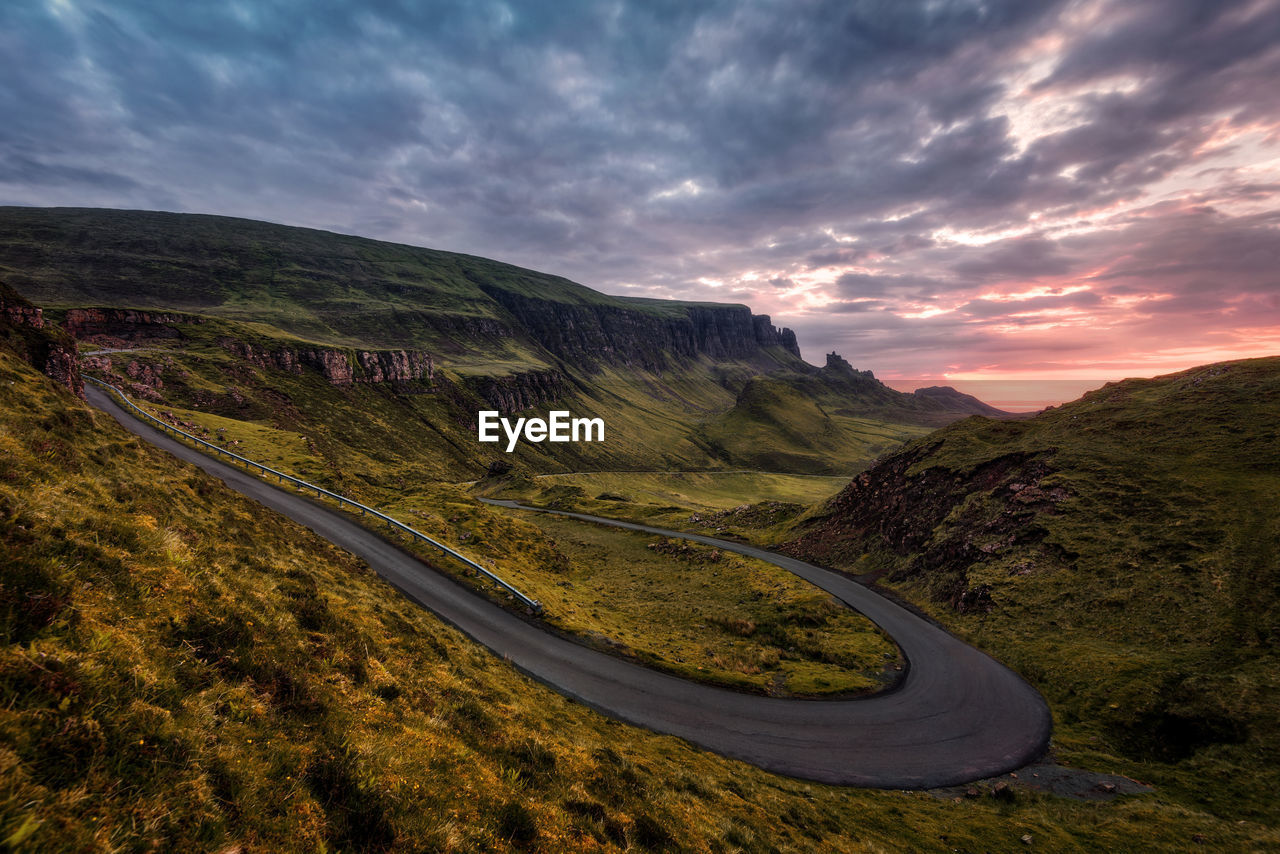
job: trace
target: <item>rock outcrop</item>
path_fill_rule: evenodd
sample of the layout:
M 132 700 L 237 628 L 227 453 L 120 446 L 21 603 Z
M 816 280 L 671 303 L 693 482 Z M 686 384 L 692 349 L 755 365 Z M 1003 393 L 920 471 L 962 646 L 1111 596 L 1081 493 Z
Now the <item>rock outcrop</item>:
M 0 284 L 0 315 L 10 326 L 39 330 L 46 328 L 46 323 L 41 309 L 32 305 L 13 291 Z
M 494 409 L 505 415 L 540 406 L 564 397 L 570 393 L 570 388 L 563 375 L 554 370 L 533 370 L 502 376 L 469 377 L 464 381 L 469 390 L 476 394 Z
M 359 377 L 360 381 L 377 383 L 390 381 L 431 380 L 434 375 L 434 363 L 431 355 L 421 351 L 411 350 L 386 350 L 384 351 L 357 351 L 355 355 L 356 361 L 363 374 Z
M 161 312 L 111 308 L 77 308 L 67 310 L 62 324 L 64 329 L 77 340 L 86 340 L 109 346 L 123 346 L 157 340 L 169 340 L 181 338 L 181 333 L 175 326 L 181 324 L 199 324 L 206 321 L 199 316 L 170 312 Z
M 855 369 L 843 356 L 834 351 L 827 354 L 825 365 L 819 370 L 822 374 L 831 378 L 854 379 L 877 382 L 872 371 Z
M 888 387 L 879 381 L 870 370 L 860 370 L 853 367 L 844 357 L 834 351 L 827 354 L 825 365 L 817 370 L 817 375 L 826 382 L 836 385 L 847 390 L 859 389 L 866 390 L 889 391 Z
M 83 381 L 79 370 L 78 349 L 75 340 L 46 320 L 41 309 L 33 305 L 7 286 L 0 282 L 0 343 L 6 343 L 23 359 L 48 376 L 66 387 L 83 399 Z
M 398 381 L 403 382 L 419 380 L 433 381 L 435 377 L 435 363 L 430 353 L 414 350 L 353 350 L 317 347 L 283 348 L 269 349 L 250 343 L 227 338 L 218 342 L 229 352 L 260 368 L 272 368 L 300 374 L 307 368 L 318 370 L 332 385 L 347 385 L 355 382 L 376 383 Z
M 752 315 L 752 320 L 757 343 L 763 347 L 778 346 L 799 358 L 800 352 L 797 339 L 794 331 L 788 328 L 781 328 L 773 326 L 769 315 Z
M 829 564 L 850 564 L 860 555 L 881 551 L 910 559 L 890 576 L 895 581 L 927 574 L 938 581 L 933 586 L 936 596 L 958 611 L 982 610 L 990 604 L 986 590 L 969 585 L 968 569 L 974 563 L 1016 547 L 1037 546 L 1047 534 L 1036 518 L 1042 514 L 1057 512 L 1057 505 L 1069 497 L 1064 488 L 1041 483 L 1054 471 L 1039 455 L 1020 452 L 1004 454 L 963 472 L 929 464 L 933 447 L 917 446 L 894 455 L 857 477 L 827 505 L 822 514 L 806 523 L 803 534 L 780 549 L 788 554 Z

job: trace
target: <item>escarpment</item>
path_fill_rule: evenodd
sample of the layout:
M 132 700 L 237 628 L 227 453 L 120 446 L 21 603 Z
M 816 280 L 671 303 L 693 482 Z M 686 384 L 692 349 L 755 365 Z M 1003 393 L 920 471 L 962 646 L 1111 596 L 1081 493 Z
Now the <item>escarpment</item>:
M 223 334 L 215 339 L 218 346 L 233 356 L 259 369 L 284 371 L 296 375 L 315 370 L 332 385 L 424 382 L 434 388 L 442 379 L 434 355 L 417 349 L 364 349 L 249 341 Z M 182 325 L 206 323 L 206 319 L 184 314 L 96 308 L 66 310 L 63 323 L 67 331 L 100 344 L 132 350 L 155 344 L 180 342 L 185 336 Z M 540 406 L 572 393 L 566 376 L 555 369 L 535 369 L 502 375 L 467 375 L 456 381 L 464 393 L 505 414 Z M 121 355 L 118 366 L 112 353 L 86 356 L 84 365 L 103 371 L 127 384 L 134 393 L 152 399 L 163 386 L 159 367 L 147 361 Z M 40 310 L 23 303 L 5 303 L 6 310 L 26 323 L 53 327 L 42 319 Z M 494 334 L 501 324 L 484 320 L 459 332 Z M 160 359 L 172 370 L 173 359 L 167 356 Z
M 110 347 L 115 346 L 135 345 L 143 341 L 179 339 L 182 334 L 177 327 L 182 324 L 199 324 L 205 322 L 200 316 L 181 313 L 95 307 L 67 309 L 63 317 L 62 326 L 69 335 L 78 340 L 88 341 Z
M 435 374 L 435 362 L 430 353 L 414 350 L 363 350 L 300 346 L 269 348 L 225 337 L 218 342 L 229 352 L 260 368 L 272 368 L 299 374 L 306 368 L 318 370 L 332 385 L 347 385 L 355 382 L 376 383 L 397 381 L 402 382 L 420 380 L 433 381 Z
M 769 316 L 753 315 L 747 307 L 732 305 L 683 305 L 658 313 L 614 303 L 571 303 L 542 299 L 483 284 L 481 289 L 510 313 L 532 340 L 562 360 L 585 366 L 609 364 L 659 371 L 669 367 L 673 359 L 706 356 L 717 359 L 752 359 L 762 357 L 766 348 L 779 348 L 799 358 L 799 350 L 793 331 L 772 326 Z
M 557 371 L 548 369 L 527 371 L 501 376 L 468 377 L 464 381 L 465 386 L 489 405 L 504 415 L 542 406 L 570 394 L 571 390 L 563 374 Z

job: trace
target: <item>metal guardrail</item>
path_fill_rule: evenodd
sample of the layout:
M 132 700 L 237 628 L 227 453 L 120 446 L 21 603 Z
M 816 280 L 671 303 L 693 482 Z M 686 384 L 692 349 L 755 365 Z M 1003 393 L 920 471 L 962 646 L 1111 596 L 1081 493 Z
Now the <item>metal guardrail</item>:
M 543 609 L 539 602 L 529 597 L 487 568 L 451 548 L 383 513 L 344 496 L 325 489 L 229 451 L 175 427 L 145 411 L 132 402 L 122 390 L 108 383 L 89 376 L 83 378 L 116 393 L 124 403 L 145 420 L 152 423 L 169 433 L 186 438 L 197 445 L 245 465 L 247 470 L 258 469 L 263 476 L 275 476 L 282 482 L 288 482 L 308 491 L 314 491 L 318 497 L 326 497 L 335 500 L 340 507 L 347 506 L 386 522 L 390 526 L 403 532 L 440 550 L 441 554 L 452 557 L 471 569 L 485 576 L 536 613 L 541 613 Z

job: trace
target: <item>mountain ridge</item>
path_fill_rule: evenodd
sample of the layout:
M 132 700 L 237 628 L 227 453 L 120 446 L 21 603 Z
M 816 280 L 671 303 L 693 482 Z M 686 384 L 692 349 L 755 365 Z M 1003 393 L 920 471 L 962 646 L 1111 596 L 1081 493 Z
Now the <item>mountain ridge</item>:
M 477 353 L 498 360 L 516 353 L 548 364 L 557 358 L 664 367 L 663 349 L 685 356 L 766 358 L 758 351 L 775 348 L 783 362 L 800 356 L 794 333 L 741 305 L 609 296 L 561 277 L 474 256 L 304 228 L 213 215 L 103 209 L 0 207 L 0 271 L 23 296 L 48 308 L 106 308 L 180 312 L 270 323 L 284 332 L 325 345 L 437 349 L 443 361 L 475 361 Z
M 486 452 L 462 433 L 475 428 L 476 409 L 495 408 L 506 414 L 552 406 L 611 416 L 611 443 L 598 447 L 542 446 L 524 460 L 536 471 L 760 465 L 778 471 L 851 473 L 922 425 L 934 426 L 969 414 L 969 409 L 897 392 L 849 366 L 817 368 L 802 360 L 795 333 L 740 305 L 609 296 L 559 277 L 482 258 L 307 229 L 206 215 L 100 209 L 0 207 L 0 279 L 46 309 L 45 315 L 86 344 L 122 352 L 92 355 L 90 365 L 138 397 L 309 435 L 327 431 L 336 401 L 310 384 L 313 374 L 334 387 L 373 386 L 384 392 L 359 404 L 364 417 L 404 426 L 421 424 L 445 441 L 451 478 L 474 478 Z M 799 401 L 796 407 L 732 414 L 751 382 L 759 382 Z M 816 406 L 840 422 L 814 445 L 788 423 Z M 742 427 L 773 446 L 749 454 L 717 435 L 726 416 L 730 432 Z M 342 442 L 356 441 L 360 434 L 353 412 Z M 847 438 L 850 451 L 821 460 Z

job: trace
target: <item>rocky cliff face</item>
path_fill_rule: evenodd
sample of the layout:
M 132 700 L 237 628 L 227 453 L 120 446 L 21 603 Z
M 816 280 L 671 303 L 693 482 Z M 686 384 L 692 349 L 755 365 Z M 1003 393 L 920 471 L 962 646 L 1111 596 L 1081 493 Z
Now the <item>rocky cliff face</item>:
M 431 355 L 421 351 L 411 350 L 392 350 L 388 351 L 356 351 L 355 356 L 358 365 L 362 372 L 361 381 L 377 383 L 390 381 L 431 380 L 434 375 L 434 363 Z
M 153 340 L 167 340 L 181 337 L 179 330 L 173 327 L 178 324 L 203 324 L 204 319 L 194 315 L 174 313 L 105 308 L 68 309 L 63 321 L 63 328 L 77 340 L 89 340 L 108 346 L 119 346 Z
M 987 590 L 968 583 L 968 567 L 997 553 L 1037 546 L 1047 533 L 1036 521 L 1041 514 L 1057 512 L 1057 505 L 1069 496 L 1061 487 L 1047 487 L 1041 483 L 1053 470 L 1038 456 L 1025 453 L 1004 454 L 965 472 L 930 466 L 911 474 L 910 470 L 922 463 L 927 466 L 932 448 L 917 446 L 895 455 L 858 476 L 832 500 L 820 516 L 807 523 L 801 536 L 781 547 L 784 552 L 829 565 L 850 565 L 861 555 L 879 551 L 910 559 L 893 571 L 890 580 L 904 580 L 923 575 L 932 576 L 934 596 L 960 611 L 983 610 L 991 604 Z
M 0 343 L 7 343 L 19 356 L 83 399 L 83 383 L 78 364 L 78 350 L 75 340 L 45 320 L 41 309 L 32 305 L 4 284 L 0 284 Z
M 120 388 L 132 397 L 163 403 L 165 383 L 163 378 L 166 373 L 181 378 L 188 376 L 188 372 L 179 366 L 170 355 L 154 360 L 145 360 L 118 353 L 88 354 L 80 359 L 81 370 L 98 371 L 107 381 Z
M 481 398 L 490 406 L 505 415 L 527 409 L 538 407 L 567 396 L 571 390 L 563 375 L 554 370 L 537 370 L 496 377 L 470 377 L 465 382 L 466 387 Z
M 763 347 L 778 346 L 799 358 L 800 352 L 797 339 L 794 331 L 788 328 L 781 328 L 773 326 L 769 315 L 751 315 L 757 344 Z
M 36 364 L 48 376 L 66 387 L 79 397 L 84 398 L 83 381 L 79 370 L 77 348 L 74 340 L 51 340 L 43 356 L 43 365 Z
M 431 353 L 411 349 L 365 350 L 315 346 L 269 347 L 224 336 L 217 343 L 237 357 L 257 367 L 300 374 L 307 370 L 317 370 L 332 385 L 421 381 L 434 384 L 437 380 L 436 363 Z M 184 314 L 112 309 L 69 309 L 62 325 L 72 334 L 106 344 L 126 346 L 180 338 L 183 333 L 175 325 L 205 322 L 202 318 Z M 462 381 L 462 389 L 505 414 L 540 406 L 567 395 L 570 390 L 565 376 L 554 370 L 537 370 L 496 377 L 471 377 Z M 117 378 L 127 383 L 135 394 L 154 399 L 163 385 L 160 375 L 146 363 L 131 359 Z M 512 331 L 496 321 L 480 319 L 476 323 L 452 330 L 469 336 L 480 335 L 510 337 Z M 37 308 L 7 302 L 5 310 L 26 324 L 46 324 Z M 111 356 L 90 356 L 85 365 L 112 372 Z
M 690 358 L 702 355 L 724 359 L 748 359 L 759 356 L 764 347 L 779 347 L 799 357 L 795 336 L 791 330 L 775 328 L 767 316 L 754 316 L 743 306 L 688 306 L 683 316 L 668 316 L 606 304 L 571 304 L 548 301 L 482 285 L 482 289 L 512 314 L 532 340 L 562 359 L 583 366 L 612 364 L 657 371 L 667 367 L 672 356 Z
M 40 330 L 46 327 L 42 310 L 29 304 L 15 293 L 7 289 L 0 290 L 0 315 L 10 326 Z
M 433 380 L 435 375 L 434 360 L 430 354 L 414 350 L 346 350 L 334 348 L 282 348 L 271 350 L 249 343 L 224 338 L 219 343 L 231 353 L 261 368 L 273 368 L 299 374 L 306 368 L 318 369 L 332 385 L 347 385 L 354 382 L 377 383 L 394 381 Z

